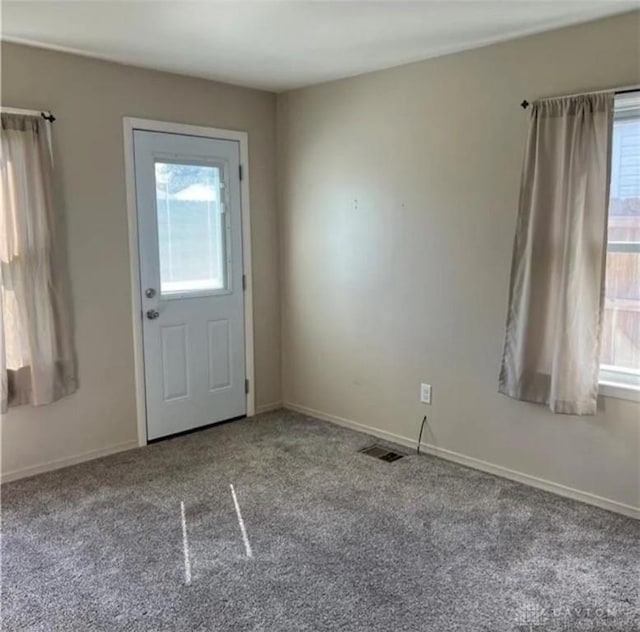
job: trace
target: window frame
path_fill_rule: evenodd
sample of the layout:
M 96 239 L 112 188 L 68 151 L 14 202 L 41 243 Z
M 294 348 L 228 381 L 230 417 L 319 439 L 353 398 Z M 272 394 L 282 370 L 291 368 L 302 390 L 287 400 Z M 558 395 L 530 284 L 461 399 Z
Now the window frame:
M 188 162 L 175 159 L 172 155 L 157 153 L 154 157 L 154 171 L 157 164 L 171 164 L 183 166 L 198 166 L 218 169 L 220 182 L 220 189 L 225 193 L 219 203 L 221 208 L 219 216 L 222 223 L 220 228 L 221 232 L 220 236 L 224 252 L 222 259 L 222 286 L 217 288 L 212 287 L 204 288 L 183 289 L 163 291 L 162 273 L 160 272 L 158 299 L 162 301 L 167 301 L 194 298 L 201 298 L 228 295 L 233 292 L 232 277 L 232 256 L 230 244 L 231 236 L 231 227 L 230 216 L 228 212 L 229 166 L 228 162 L 219 158 L 207 160 L 197 157 L 190 158 Z M 158 222 L 158 200 L 157 195 L 154 201 L 156 207 L 156 222 Z M 160 244 L 158 240 L 158 259 L 161 263 Z
M 640 369 L 633 369 L 618 367 L 611 365 L 601 364 L 599 372 L 599 394 L 605 396 L 640 402 Z M 614 122 L 638 118 L 640 121 L 640 92 L 622 96 L 616 97 L 614 116 Z M 640 242 L 607 241 L 606 252 L 621 253 L 640 253 Z

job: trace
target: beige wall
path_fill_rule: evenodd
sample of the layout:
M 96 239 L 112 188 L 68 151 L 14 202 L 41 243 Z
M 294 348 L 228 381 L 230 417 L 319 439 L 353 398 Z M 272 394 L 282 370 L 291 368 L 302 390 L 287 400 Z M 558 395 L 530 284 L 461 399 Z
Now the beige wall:
M 423 413 L 429 414 L 430 429 L 425 441 L 456 452 L 629 505 L 639 506 L 640 404 L 610 398 L 602 399 L 597 417 L 554 416 L 544 407 L 513 401 L 497 393 L 520 172 L 528 115 L 518 105 L 525 98 L 640 83 L 639 57 L 640 19 L 636 13 L 296 91 L 279 97 L 283 320 L 283 389 L 285 401 L 415 440 Z M 420 381 L 433 384 L 433 406 L 427 407 L 417 402 Z
M 123 151 L 122 117 L 131 116 L 248 131 L 249 136 L 254 288 L 256 389 L 257 406 L 280 401 L 280 316 L 275 168 L 275 98 L 273 94 L 10 44 L 2 44 L 2 104 L 7 106 L 51 109 L 58 118 L 52 128 L 56 169 L 65 201 L 68 248 L 79 368 L 80 387 L 77 393 L 49 407 L 12 409 L 2 420 L 2 469 L 5 473 L 116 446 L 136 439 L 129 262 Z

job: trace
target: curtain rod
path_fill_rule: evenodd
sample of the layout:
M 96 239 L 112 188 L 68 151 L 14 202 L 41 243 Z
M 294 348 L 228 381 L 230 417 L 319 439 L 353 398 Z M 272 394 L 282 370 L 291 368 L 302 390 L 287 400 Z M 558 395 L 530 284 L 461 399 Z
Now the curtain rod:
M 7 107 L 0 107 L 0 110 L 5 113 L 15 114 L 19 114 L 31 116 L 40 116 L 47 121 L 52 122 L 56 120 L 56 117 L 49 111 L 45 111 L 24 109 Z
M 616 89 L 606 89 L 580 93 L 576 93 L 567 95 L 563 95 L 555 97 L 544 97 L 537 100 L 544 101 L 556 98 L 580 96 L 583 94 L 600 94 L 608 92 L 612 92 L 616 95 L 629 93 L 640 92 L 640 85 L 634 85 L 632 86 L 627 86 Z M 520 104 L 523 109 L 525 109 L 531 104 L 525 99 Z

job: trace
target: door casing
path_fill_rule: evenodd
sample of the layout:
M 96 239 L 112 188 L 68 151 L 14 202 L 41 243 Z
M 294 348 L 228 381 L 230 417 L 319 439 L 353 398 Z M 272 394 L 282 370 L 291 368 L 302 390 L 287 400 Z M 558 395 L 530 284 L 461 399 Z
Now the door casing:
M 243 254 L 243 271 L 246 281 L 246 288 L 244 296 L 245 362 L 249 388 L 246 394 L 246 408 L 248 417 L 255 415 L 255 388 L 251 249 L 248 147 L 248 136 L 245 132 L 128 117 L 123 117 L 123 124 L 128 225 L 132 313 L 137 429 L 139 446 L 147 445 L 147 425 L 142 324 L 142 309 L 139 261 L 139 250 L 135 174 L 133 146 L 133 131 L 140 130 L 197 136 L 216 139 L 238 141 L 240 149 L 240 161 L 242 176 L 240 183 Z

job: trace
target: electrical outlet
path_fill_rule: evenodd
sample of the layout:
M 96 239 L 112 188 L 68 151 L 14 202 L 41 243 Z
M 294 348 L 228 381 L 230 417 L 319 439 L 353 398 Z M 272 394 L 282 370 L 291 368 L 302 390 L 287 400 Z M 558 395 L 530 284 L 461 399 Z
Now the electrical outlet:
M 422 383 L 420 390 L 420 402 L 427 404 L 431 404 L 431 397 L 432 389 L 431 385 Z

